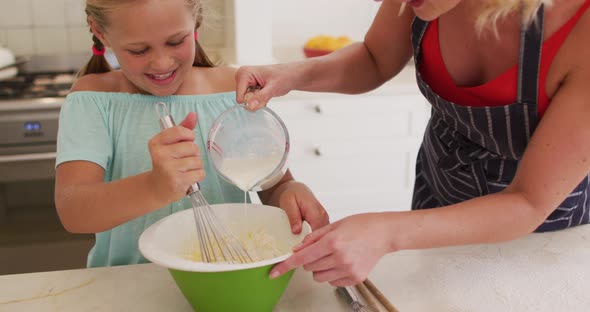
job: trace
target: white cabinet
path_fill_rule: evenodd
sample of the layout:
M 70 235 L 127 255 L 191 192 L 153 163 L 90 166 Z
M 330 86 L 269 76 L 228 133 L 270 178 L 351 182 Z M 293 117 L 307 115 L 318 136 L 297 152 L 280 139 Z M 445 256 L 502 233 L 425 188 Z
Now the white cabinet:
M 351 214 L 371 211 L 408 210 L 410 206 L 414 177 L 415 158 L 429 114 L 425 99 L 413 88 L 408 91 L 393 95 L 349 95 L 317 94 L 305 96 L 289 96 L 272 100 L 269 107 L 279 114 L 287 125 L 292 144 L 289 160 L 289 167 L 295 178 L 307 184 L 320 200 L 329 213 L 333 221 Z

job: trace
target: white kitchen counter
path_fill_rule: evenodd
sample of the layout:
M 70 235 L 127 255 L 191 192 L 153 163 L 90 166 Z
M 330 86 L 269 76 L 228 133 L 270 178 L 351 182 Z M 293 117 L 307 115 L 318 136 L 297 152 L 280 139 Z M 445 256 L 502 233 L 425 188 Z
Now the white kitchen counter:
M 564 231 L 542 234 L 532 234 L 524 238 L 503 244 L 467 246 L 416 251 L 405 251 L 389 255 L 382 259 L 369 277 L 400 311 L 503 311 L 536 311 L 588 311 L 590 306 L 590 245 L 588 239 L 590 235 L 590 226 L 582 226 Z M 176 287 L 167 270 L 152 264 L 0 276 L 0 311 L 77 311 L 190 311 L 190 307 Z M 275 311 L 287 312 L 326 311 L 347 311 L 345 306 L 335 294 L 334 288 L 326 284 L 315 283 L 308 272 L 298 269 Z M 44 255 L 38 255 L 41 262 Z

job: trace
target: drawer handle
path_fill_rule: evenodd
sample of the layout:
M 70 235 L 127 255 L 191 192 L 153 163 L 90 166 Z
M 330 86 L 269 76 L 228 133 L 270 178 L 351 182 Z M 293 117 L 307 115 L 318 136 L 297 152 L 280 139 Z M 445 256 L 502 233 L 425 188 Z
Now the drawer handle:
M 314 147 L 314 154 L 317 156 L 322 156 L 322 153 L 320 149 L 318 148 L 320 147 L 316 147 L 315 149 Z
M 50 160 L 55 160 L 56 156 L 56 152 L 49 152 L 45 153 L 33 153 L 27 154 L 5 155 L 0 155 L 0 163 L 8 163 L 25 162 L 29 161 Z
M 322 113 L 322 109 L 321 109 L 320 105 L 315 105 L 314 107 L 314 111 L 317 113 Z

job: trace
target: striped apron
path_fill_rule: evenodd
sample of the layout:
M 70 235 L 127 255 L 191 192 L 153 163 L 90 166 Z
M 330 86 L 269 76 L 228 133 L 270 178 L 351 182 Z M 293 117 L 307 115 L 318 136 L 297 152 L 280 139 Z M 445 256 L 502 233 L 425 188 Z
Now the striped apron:
M 506 106 L 488 107 L 478 107 L 457 105 L 440 97 L 425 83 L 418 70 L 416 70 L 417 82 L 421 91 L 432 106 L 431 116 L 418 155 L 416 166 L 416 175 L 412 205 L 412 209 L 422 209 L 439 207 L 457 203 L 503 190 L 513 179 L 519 162 L 522 157 L 529 140 L 539 121 L 537 105 L 539 69 L 543 34 L 543 6 L 538 11 L 538 20 L 529 27 L 523 27 L 519 55 L 517 102 Z M 587 176 L 559 206 L 536 231 L 540 232 L 557 230 L 577 225 L 589 223 L 589 177 Z M 417 68 L 419 68 L 421 42 L 428 23 L 416 18 L 412 26 L 412 41 Z

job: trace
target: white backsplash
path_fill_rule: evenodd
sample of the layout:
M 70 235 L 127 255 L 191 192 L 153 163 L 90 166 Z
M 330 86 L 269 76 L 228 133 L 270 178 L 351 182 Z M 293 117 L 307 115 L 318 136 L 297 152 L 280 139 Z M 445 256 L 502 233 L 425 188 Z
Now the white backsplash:
M 86 21 L 86 15 L 84 11 L 85 0 L 0 0 L 0 45 L 7 47 L 18 55 L 36 55 L 91 51 L 92 39 Z M 207 48 L 215 48 L 227 46 L 225 31 L 228 25 L 225 14 L 227 5 L 233 2 L 228 0 L 206 0 L 208 11 L 200 37 Z
M 354 40 L 362 40 L 380 3 L 370 0 L 297 0 L 256 0 L 254 4 L 251 0 L 204 0 L 205 10 L 205 22 L 200 31 L 201 42 L 212 58 L 217 59 L 223 58 L 228 63 L 264 63 L 273 52 L 268 50 L 271 45 L 274 52 L 291 49 L 297 53 L 309 38 L 317 35 L 348 36 Z M 84 12 L 85 0 L 0 0 L 0 44 L 9 48 L 19 55 L 53 54 L 90 51 L 92 43 Z M 252 20 L 252 25 L 243 31 L 236 31 L 236 21 L 233 14 L 237 7 L 242 24 Z M 239 10 L 246 1 L 254 7 L 267 6 L 265 10 L 252 9 L 248 10 Z M 282 55 L 275 55 L 274 60 L 286 60 Z M 263 24 L 260 18 L 273 20 Z M 252 48 L 239 42 L 252 43 Z M 260 44 L 261 38 L 265 38 L 265 44 Z
M 50 54 L 85 51 L 89 49 L 91 44 L 91 37 L 86 26 L 86 20 L 84 12 L 84 0 L 0 0 L 0 44 L 9 48 L 19 55 Z

